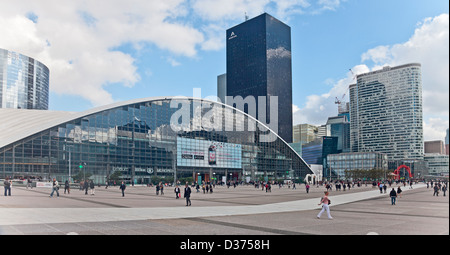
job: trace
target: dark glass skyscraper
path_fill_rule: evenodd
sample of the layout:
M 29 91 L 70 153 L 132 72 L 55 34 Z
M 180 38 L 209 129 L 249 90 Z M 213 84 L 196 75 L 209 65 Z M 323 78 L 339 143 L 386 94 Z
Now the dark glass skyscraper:
M 266 13 L 263 14 L 231 28 L 227 30 L 227 91 L 227 95 L 232 97 L 239 96 L 243 97 L 252 96 L 256 99 L 257 105 L 262 103 L 258 100 L 258 96 L 266 96 L 266 123 L 270 123 L 274 116 L 270 116 L 270 96 L 278 96 L 278 128 L 277 132 L 280 137 L 288 143 L 292 142 L 292 76 L 290 27 Z M 261 120 L 258 116 L 258 109 L 255 118 Z M 248 113 L 252 113 L 245 110 Z

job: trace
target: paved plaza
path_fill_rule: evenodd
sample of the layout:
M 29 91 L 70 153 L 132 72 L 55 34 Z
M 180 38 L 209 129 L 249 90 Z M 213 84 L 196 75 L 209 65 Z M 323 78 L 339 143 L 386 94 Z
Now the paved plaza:
M 329 197 L 333 203 L 330 207 L 333 220 L 328 220 L 325 213 L 319 220 L 316 216 L 321 208 L 318 204 L 325 188 L 312 186 L 310 192 L 306 193 L 304 185 L 297 185 L 297 189 L 273 186 L 271 192 L 266 192 L 251 186 L 240 186 L 234 187 L 217 186 L 212 193 L 205 194 L 192 189 L 192 206 L 186 207 L 184 198 L 176 199 L 172 187 L 166 187 L 163 195 L 156 195 L 154 187 L 128 186 L 123 198 L 118 187 L 99 187 L 95 189 L 95 195 L 85 195 L 84 191 L 73 188 L 69 194 L 64 194 L 64 190 L 60 188 L 60 197 L 49 198 L 51 190 L 47 188 L 37 188 L 29 189 L 15 185 L 12 189 L 12 196 L 3 197 L 3 187 L 0 199 L 0 234 L 5 235 L 176 235 L 369 235 L 449 235 L 449 196 L 434 196 L 431 188 L 427 189 L 425 184 L 415 184 L 412 189 L 402 186 L 403 192 L 396 205 L 391 205 L 389 195 L 390 188 L 382 194 L 370 184 L 344 191 L 331 190 Z

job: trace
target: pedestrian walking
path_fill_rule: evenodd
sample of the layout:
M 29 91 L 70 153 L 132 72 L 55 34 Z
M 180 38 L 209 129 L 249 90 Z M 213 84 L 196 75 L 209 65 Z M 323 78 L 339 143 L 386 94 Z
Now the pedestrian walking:
M 391 205 L 395 205 L 397 196 L 397 194 L 394 188 L 393 187 L 390 193 L 391 203 Z
M 156 186 L 156 195 L 159 195 L 160 186 L 158 183 Z
M 29 186 L 31 190 L 32 188 L 32 181 L 30 177 L 28 177 L 27 180 L 27 188 L 26 186 L 27 190 Z
M 11 196 L 11 182 L 8 177 L 7 177 L 4 182 L 4 196 Z
M 176 195 L 176 199 L 178 199 L 180 196 L 180 189 L 178 185 L 177 184 L 174 190 L 174 191 Z
M 164 195 L 164 184 L 160 183 L 160 189 L 161 195 Z
M 65 181 L 64 189 L 65 187 L 64 192 L 65 195 L 67 190 L 68 194 L 70 194 L 70 185 L 68 180 Z
M 444 184 L 442 188 L 444 198 L 446 195 L 447 187 L 448 186 Z
M 119 187 L 119 188 L 122 192 L 122 197 L 124 197 L 124 194 L 126 187 L 125 183 L 122 181 L 120 186 Z
M 189 188 L 187 181 L 184 189 L 184 196 L 186 200 L 186 206 L 191 206 L 191 202 L 190 197 L 191 191 L 190 186 Z
M 90 186 L 90 195 L 95 195 L 95 185 L 93 181 L 92 179 L 89 184 L 90 184 L 89 188 Z
M 398 196 L 401 198 L 402 196 L 401 195 L 402 191 L 400 187 L 401 186 L 398 186 L 397 191 Z
M 317 217 L 319 220 L 321 216 L 324 211 L 326 210 L 328 218 L 329 220 L 334 219 L 331 216 L 329 206 L 331 203 L 330 199 L 328 197 L 329 193 L 330 192 L 326 191 L 323 193 L 325 194 L 324 197 L 322 197 L 319 204 L 317 205 L 322 205 L 322 209 L 317 216 Z
M 384 193 L 386 193 L 387 187 L 387 185 L 385 184 L 383 184 L 383 189 Z
M 439 188 L 437 184 L 435 184 L 434 189 L 433 197 L 434 196 L 436 195 L 437 197 L 439 194 Z
M 53 178 L 52 191 L 50 195 L 50 197 L 53 197 L 54 192 L 56 191 L 57 195 L 58 198 L 59 196 L 59 185 L 57 180 L 55 179 L 57 178 Z
M 85 191 L 85 195 L 88 195 L 89 183 L 89 181 L 87 180 L 84 181 L 84 186 L 83 187 Z
M 307 182 L 306 187 L 306 192 L 309 193 L 310 186 Z

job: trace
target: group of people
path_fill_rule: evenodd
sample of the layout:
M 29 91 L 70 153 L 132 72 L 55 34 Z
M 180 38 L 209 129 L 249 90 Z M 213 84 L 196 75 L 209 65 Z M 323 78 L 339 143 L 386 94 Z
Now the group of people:
M 210 183 L 202 183 L 202 190 L 204 194 L 209 193 L 213 193 L 213 185 Z M 200 193 L 200 186 L 197 182 L 195 185 L 196 189 L 197 194 L 199 191 Z
M 433 185 L 433 181 L 431 181 L 431 188 L 432 186 L 434 191 L 433 196 L 439 196 L 439 192 L 442 191 L 444 197 L 446 196 L 447 186 L 447 182 L 442 183 L 440 182 L 434 182 L 434 187 Z M 428 181 L 427 184 L 427 189 L 429 188 L 430 184 Z

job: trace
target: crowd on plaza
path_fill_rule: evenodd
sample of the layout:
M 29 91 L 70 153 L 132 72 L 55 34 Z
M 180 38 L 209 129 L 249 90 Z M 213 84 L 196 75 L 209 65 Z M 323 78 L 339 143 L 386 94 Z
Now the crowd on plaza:
M 200 184 L 196 182 L 191 183 L 190 185 L 186 182 L 184 189 L 183 195 L 186 200 L 186 206 L 191 206 L 191 187 L 196 189 L 196 193 L 200 193 L 201 188 L 204 194 L 211 194 L 217 185 L 226 186 L 228 190 L 231 187 L 235 188 L 241 185 L 252 185 L 256 189 L 260 189 L 266 192 L 272 192 L 272 187 L 277 185 L 280 189 L 286 187 L 289 189 L 297 190 L 297 186 L 304 185 L 307 194 L 313 185 L 317 188 L 325 188 L 325 194 L 321 199 L 319 205 L 322 205 L 322 209 L 317 216 L 318 219 L 323 212 L 327 212 L 328 218 L 332 219 L 330 212 L 329 206 L 331 202 L 329 198 L 329 192 L 334 190 L 338 192 L 349 190 L 353 188 L 367 187 L 371 184 L 373 188 L 378 188 L 381 193 L 387 193 L 387 188 L 391 189 L 389 196 L 391 199 L 391 204 L 395 206 L 397 198 L 402 196 L 402 185 L 405 190 L 407 184 L 411 190 L 416 181 L 412 180 L 403 180 L 365 181 L 358 180 L 352 181 L 334 180 L 336 181 L 330 181 L 307 183 L 297 183 L 290 181 L 286 182 L 270 181 L 251 181 L 247 183 L 237 181 L 217 182 L 203 182 Z M 429 181 L 422 181 L 427 184 L 427 189 L 431 188 L 433 191 L 433 196 L 438 196 L 441 191 L 445 198 L 448 185 L 447 180 L 431 180 Z M 78 182 L 79 190 L 84 192 L 85 195 L 95 195 L 95 184 L 93 180 L 87 179 L 87 180 Z M 11 196 L 12 182 L 11 178 L 7 178 L 3 181 L 4 191 L 4 196 Z M 50 196 L 52 198 L 55 192 L 58 198 L 60 185 L 55 177 L 51 182 L 52 186 Z M 164 195 L 164 188 L 171 185 L 160 182 L 155 185 L 156 195 Z M 176 200 L 181 198 L 182 189 L 180 189 L 181 183 L 178 181 L 175 185 L 174 191 Z M 64 187 L 64 194 L 70 194 L 70 183 L 65 180 Z M 125 192 L 127 185 L 122 181 L 119 187 L 124 198 Z M 27 189 L 33 187 L 31 179 L 24 181 Z M 105 189 L 108 189 L 110 183 L 106 182 Z M 117 182 L 109 182 L 115 187 Z M 148 187 L 153 187 L 153 185 L 148 185 Z

